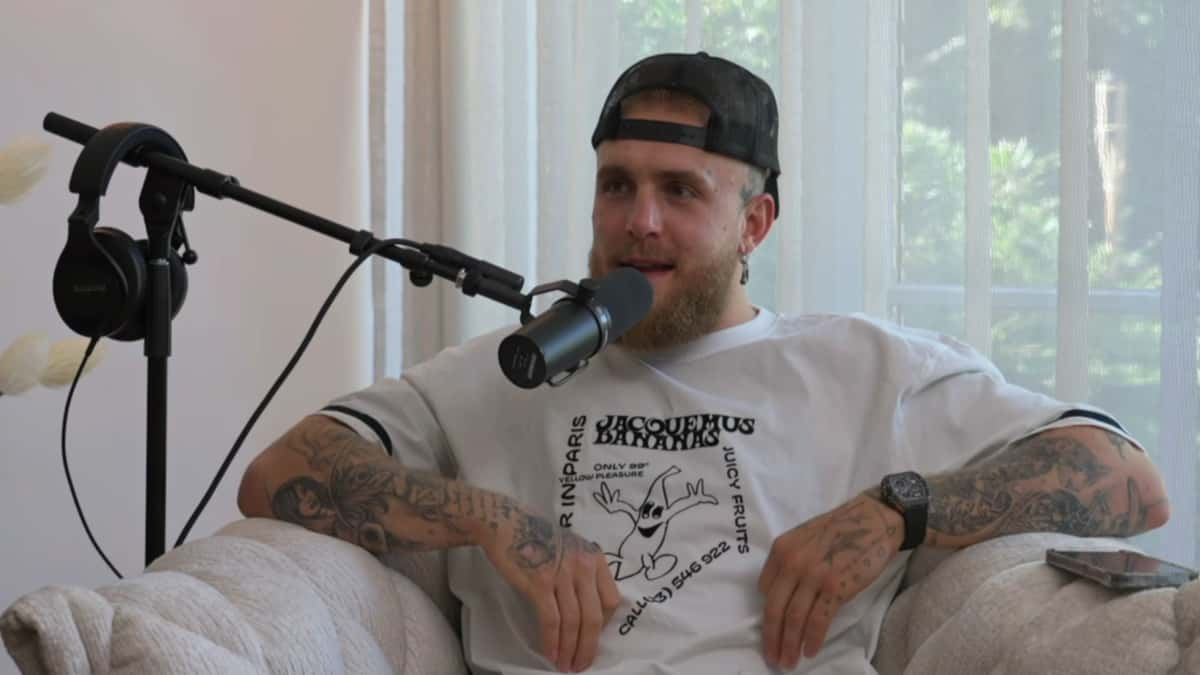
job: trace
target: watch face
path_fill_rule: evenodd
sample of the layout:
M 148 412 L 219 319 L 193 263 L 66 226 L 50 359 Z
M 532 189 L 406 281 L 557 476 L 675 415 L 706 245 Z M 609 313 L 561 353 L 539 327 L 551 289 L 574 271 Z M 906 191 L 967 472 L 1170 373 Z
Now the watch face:
M 888 486 L 890 491 L 898 502 L 905 504 L 924 501 L 928 496 L 926 483 L 919 475 L 913 472 L 906 472 L 889 477 Z

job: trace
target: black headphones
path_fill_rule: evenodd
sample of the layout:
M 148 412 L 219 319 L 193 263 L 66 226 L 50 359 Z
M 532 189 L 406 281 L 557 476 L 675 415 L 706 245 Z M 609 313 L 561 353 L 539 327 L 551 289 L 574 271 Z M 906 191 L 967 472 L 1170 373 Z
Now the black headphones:
M 118 164 L 123 160 L 138 167 L 147 153 L 161 153 L 186 162 L 186 157 L 178 143 L 158 127 L 134 123 L 117 123 L 101 129 L 87 142 L 74 167 L 69 184 L 70 191 L 79 195 L 78 205 L 70 216 L 67 242 L 58 260 L 53 277 L 53 295 L 58 312 L 70 329 L 86 337 L 133 341 L 144 338 L 147 279 L 148 239 L 135 240 L 125 232 L 110 227 L 96 227 L 99 217 L 99 203 Z M 179 312 L 187 293 L 187 276 L 183 261 L 194 262 L 195 254 L 187 249 L 182 259 L 176 250 L 180 241 L 187 247 L 178 211 L 191 209 L 194 203 L 194 188 L 185 185 L 177 204 L 164 204 L 161 193 L 148 194 L 152 178 L 148 175 L 142 195 L 142 211 L 155 207 L 168 218 L 173 234 L 167 259 L 170 271 L 172 318 Z M 153 204 L 150 208 L 147 204 L 148 195 Z

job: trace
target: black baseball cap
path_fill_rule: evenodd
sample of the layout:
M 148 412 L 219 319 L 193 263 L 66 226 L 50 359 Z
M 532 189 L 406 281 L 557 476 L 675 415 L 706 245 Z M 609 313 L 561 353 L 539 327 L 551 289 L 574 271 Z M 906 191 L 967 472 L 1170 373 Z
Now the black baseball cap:
M 777 178 L 780 173 L 778 154 L 778 111 L 774 94 L 767 83 L 743 67 L 728 60 L 699 52 L 694 54 L 666 53 L 650 56 L 629 67 L 617 80 L 605 101 L 592 138 L 593 149 L 609 139 L 637 139 L 684 144 L 739 160 L 768 171 L 765 191 L 774 198 L 778 214 L 779 202 Z M 667 122 L 621 118 L 621 103 L 631 95 L 644 91 L 663 89 L 684 92 L 704 103 L 710 112 L 706 128 Z

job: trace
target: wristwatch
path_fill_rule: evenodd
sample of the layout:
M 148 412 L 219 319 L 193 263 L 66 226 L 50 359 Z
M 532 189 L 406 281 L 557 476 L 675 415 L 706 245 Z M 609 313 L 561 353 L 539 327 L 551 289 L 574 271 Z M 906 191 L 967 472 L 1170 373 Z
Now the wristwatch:
M 897 510 L 903 517 L 905 525 L 905 535 L 900 551 L 912 550 L 923 542 L 926 534 L 929 499 L 928 485 L 923 477 L 914 471 L 886 475 L 880 483 L 880 495 L 884 503 Z

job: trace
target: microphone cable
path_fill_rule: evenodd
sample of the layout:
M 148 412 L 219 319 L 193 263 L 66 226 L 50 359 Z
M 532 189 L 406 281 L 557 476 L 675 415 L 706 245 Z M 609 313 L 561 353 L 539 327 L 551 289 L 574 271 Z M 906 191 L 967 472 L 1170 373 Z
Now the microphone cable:
M 351 276 L 363 262 L 376 252 L 391 245 L 396 245 L 415 248 L 417 243 L 407 239 L 396 238 L 377 241 L 362 250 L 341 276 L 320 308 L 299 346 L 280 374 L 270 388 L 241 431 L 204 495 L 185 525 L 175 543 L 175 548 L 182 544 L 214 493 L 252 428 L 296 365 L 308 347 L 322 321 L 338 295 Z
M 182 544 L 212 497 L 251 430 L 302 357 L 336 298 L 350 278 L 363 262 L 381 249 L 395 245 L 416 249 L 418 244 L 403 237 L 376 241 L 358 253 L 355 259 L 342 274 L 321 306 L 298 347 L 242 429 L 199 503 L 192 513 L 176 541 L 174 547 Z M 124 578 L 112 563 L 93 535 L 80 504 L 70 472 L 67 456 L 66 434 L 70 408 L 74 393 L 87 361 L 100 338 L 92 338 L 85 352 L 70 388 L 64 409 L 61 436 L 62 462 L 68 485 L 77 513 L 90 541 L 97 552 L 118 579 Z
M 105 563 L 118 579 L 124 579 L 107 556 L 93 535 L 82 509 L 71 475 L 68 461 L 66 440 L 70 407 L 78 383 L 88 360 L 98 343 L 100 338 L 92 337 L 88 344 L 69 389 L 63 413 L 61 429 L 61 457 L 64 471 L 72 499 L 76 510 L 85 531 L 91 543 Z

